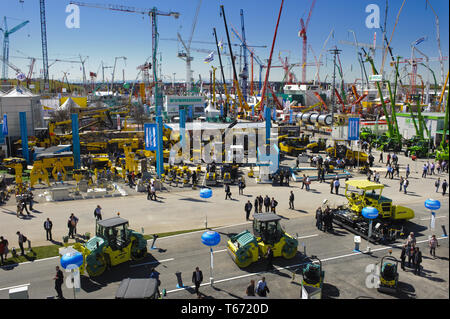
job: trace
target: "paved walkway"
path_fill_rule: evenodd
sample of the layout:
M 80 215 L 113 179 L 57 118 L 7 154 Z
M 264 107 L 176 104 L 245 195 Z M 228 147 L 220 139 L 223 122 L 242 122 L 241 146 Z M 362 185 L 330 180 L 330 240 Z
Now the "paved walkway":
M 149 234 L 182 230 L 205 228 L 206 220 L 208 227 L 214 227 L 244 223 L 245 219 L 244 205 L 249 199 L 253 205 L 254 197 L 258 195 L 273 197 L 280 203 L 276 212 L 288 218 L 312 218 L 317 207 L 322 204 L 324 199 L 328 199 L 329 205 L 335 205 L 347 202 L 345 197 L 341 195 L 330 194 L 330 188 L 328 183 L 312 183 L 310 192 L 301 189 L 301 183 L 291 183 L 291 187 L 274 187 L 262 184 L 253 185 L 249 182 L 244 195 L 238 195 L 238 190 L 236 186 L 231 187 L 233 200 L 225 200 L 223 187 L 213 188 L 213 196 L 207 200 L 200 199 L 198 190 L 184 190 L 158 193 L 158 202 L 148 201 L 145 194 L 114 198 L 107 198 L 58 202 L 45 202 L 34 205 L 36 210 L 29 219 L 20 219 L 16 217 L 16 206 L 10 204 L 0 207 L 0 234 L 8 239 L 11 247 L 16 246 L 18 230 L 25 234 L 31 241 L 33 246 L 47 245 L 43 224 L 48 216 L 53 222 L 53 236 L 54 240 L 61 242 L 63 236 L 68 234 L 67 221 L 72 212 L 80 219 L 77 229 L 78 234 L 95 233 L 95 219 L 93 213 L 96 205 L 101 205 L 104 219 L 119 214 L 130 221 L 130 228 Z M 394 203 L 407 206 L 411 203 L 421 202 L 430 197 L 441 200 L 444 196 L 435 193 L 434 182 L 437 177 L 433 176 L 425 179 L 420 179 L 423 160 L 414 162 L 399 155 L 402 166 L 409 162 L 412 170 L 408 195 L 399 192 L 398 177 L 392 180 L 384 178 L 383 173 L 380 180 L 387 185 L 383 192 L 385 196 L 393 199 Z M 289 192 L 294 190 L 296 210 L 290 210 L 288 204 Z M 440 174 L 441 180 L 448 179 L 448 175 Z M 374 169 L 378 170 L 385 168 L 384 164 Z M 362 174 L 353 178 L 365 178 Z M 378 160 L 378 152 L 374 157 Z M 345 187 L 341 187 L 342 194 Z M 445 198 L 448 202 L 448 194 Z

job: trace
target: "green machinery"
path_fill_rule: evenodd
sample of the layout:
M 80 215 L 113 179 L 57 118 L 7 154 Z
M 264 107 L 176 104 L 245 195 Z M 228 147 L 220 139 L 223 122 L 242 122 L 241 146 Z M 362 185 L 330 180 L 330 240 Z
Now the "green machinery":
M 394 92 L 392 92 L 390 82 L 385 80 L 389 91 L 391 110 L 391 119 L 388 113 L 387 109 L 381 89 L 380 82 L 376 82 L 377 89 L 380 97 L 381 103 L 388 127 L 388 132 L 382 135 L 374 142 L 375 146 L 384 151 L 395 151 L 393 152 L 401 151 L 402 147 L 402 137 L 399 132 L 398 125 L 395 108 L 395 102 L 397 86 L 398 72 L 398 59 L 396 65 L 395 81 Z M 378 73 L 375 67 L 373 59 L 368 55 L 366 53 L 366 57 L 369 63 L 371 64 L 374 76 L 378 74 Z
M 417 122 L 411 106 L 408 102 L 406 105 L 410 111 L 411 117 L 416 131 L 416 135 L 410 140 L 405 142 L 406 145 L 405 156 L 411 155 L 420 158 L 429 157 L 429 151 L 433 143 L 431 139 L 430 133 L 425 123 L 421 110 L 421 106 L 419 103 L 419 99 L 417 99 L 417 114 L 418 124 Z M 424 131 L 427 133 L 428 138 L 425 138 Z
M 395 257 L 389 256 L 384 256 L 381 261 L 380 278 L 380 282 L 379 286 L 378 291 L 382 292 L 393 293 L 397 292 L 398 286 L 398 280 L 399 276 L 398 271 L 398 261 Z
M 321 299 L 321 292 L 323 285 L 325 273 L 323 270 L 321 260 L 317 256 L 313 255 L 310 258 L 311 261 L 307 264 L 305 266 L 302 270 L 302 276 L 303 278 L 301 283 L 302 289 L 301 291 L 307 287 L 311 287 L 313 288 L 320 289 L 320 293 L 319 295 Z
M 254 214 L 253 227 L 253 235 L 247 230 L 231 237 L 228 241 L 227 245 L 227 249 L 234 262 L 241 268 L 247 267 L 251 264 L 258 261 L 260 257 L 266 256 L 269 245 L 272 249 L 274 257 L 282 257 L 286 259 L 291 259 L 296 255 L 297 251 L 298 243 L 297 239 L 286 233 L 283 229 L 280 224 L 281 217 L 273 213 Z
M 91 277 L 99 276 L 108 268 L 125 262 L 131 260 L 139 260 L 144 258 L 147 254 L 147 243 L 142 234 L 128 228 L 128 221 L 119 217 L 115 217 L 99 221 L 96 223 L 96 236 L 87 241 L 84 245 L 77 243 L 72 247 L 83 254 L 83 267 Z
M 447 94 L 447 99 L 444 124 L 442 139 L 441 142 L 436 151 L 436 159 L 439 160 L 444 160 L 448 161 L 449 159 L 449 144 L 447 139 L 449 120 L 449 97 Z
M 376 134 L 372 132 L 373 131 L 366 127 L 364 127 L 361 129 L 360 136 L 361 141 L 365 141 L 366 142 L 371 143 L 377 139 Z

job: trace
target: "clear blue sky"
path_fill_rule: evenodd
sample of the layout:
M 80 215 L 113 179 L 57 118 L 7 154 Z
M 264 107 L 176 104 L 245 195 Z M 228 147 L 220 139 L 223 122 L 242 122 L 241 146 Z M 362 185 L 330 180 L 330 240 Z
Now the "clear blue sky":
M 89 56 L 86 62 L 86 72 L 98 72 L 98 79 L 101 79 L 101 60 L 107 65 L 113 65 L 115 56 L 127 56 L 126 65 L 119 59 L 115 78 L 121 80 L 124 68 L 126 80 L 134 80 L 137 75 L 136 67 L 144 62 L 151 54 L 151 25 L 148 17 L 137 14 L 81 7 L 80 29 L 68 29 L 65 25 L 67 14 L 65 10 L 70 0 L 46 0 L 47 32 L 49 59 L 76 59 L 78 55 Z M 323 45 L 331 30 L 334 29 L 334 37 L 329 40 L 326 50 L 336 45 L 342 50 L 341 59 L 346 82 L 361 77 L 354 47 L 340 44 L 338 40 L 353 41 L 353 37 L 347 30 L 355 30 L 359 42 L 372 43 L 374 32 L 377 31 L 377 44 L 381 45 L 381 29 L 368 29 L 365 25 L 367 4 L 377 4 L 380 8 L 380 22 L 383 26 L 386 0 L 317 0 L 308 29 L 308 41 L 318 59 Z M 233 25 L 241 32 L 240 9 L 244 9 L 246 37 L 249 44 L 268 46 L 254 49 L 261 59 L 268 59 L 281 0 L 203 0 L 201 6 L 193 39 L 213 42 L 212 28 L 216 27 L 219 39 L 226 39 L 223 21 L 219 14 L 220 4 L 224 5 L 229 28 Z M 431 8 L 426 9 L 426 0 L 408 0 L 404 6 L 391 44 L 395 55 L 409 57 L 411 52 L 410 43 L 424 36 L 428 39 L 417 47 L 430 57 L 439 57 L 436 36 L 435 18 Z M 31 56 L 40 58 L 42 54 L 41 48 L 39 0 L 0 0 L 0 9 L 3 27 L 3 16 L 8 17 L 8 28 L 12 27 L 24 20 L 31 20 L 28 25 L 10 36 L 10 56 Z M 178 21 L 171 17 L 158 17 L 158 27 L 161 38 L 176 38 L 179 31 L 184 39 L 189 38 L 198 0 L 84 0 L 89 3 L 118 4 L 142 8 L 151 8 L 155 6 L 162 11 L 178 11 L 181 15 Z M 300 17 L 306 20 L 312 0 L 285 0 L 275 46 L 273 64 L 280 65 L 277 54 L 290 55 L 290 62 L 301 62 L 302 41 L 298 36 Z M 176 79 L 182 82 L 185 78 L 185 62 L 176 56 L 181 46 L 177 42 L 161 40 L 159 46 L 162 57 L 162 73 L 169 78 L 176 72 Z M 433 7 L 439 15 L 440 23 L 441 48 L 444 56 L 448 56 L 449 38 L 449 3 L 445 0 L 430 0 Z M 69 80 L 79 81 L 82 77 L 79 65 L 59 62 L 50 67 L 50 78 L 61 79 L 64 71 L 70 73 Z M 201 73 L 203 80 L 209 80 L 210 65 L 218 66 L 218 58 L 208 65 L 202 61 L 208 54 L 193 52 L 194 60 L 192 64 L 195 81 Z M 402 0 L 388 0 L 387 34 L 390 38 Z M 320 75 L 321 79 L 330 80 L 332 69 L 331 56 L 325 50 Z M 27 73 L 29 61 L 12 57 L 9 60 Z M 269 80 L 281 80 L 284 72 L 280 69 L 272 69 Z M 193 48 L 214 49 L 214 45 L 191 43 Z M 437 61 L 430 64 L 440 81 L 440 67 Z M 316 67 L 308 67 L 307 80 L 312 79 L 316 71 Z M 297 78 L 301 80 L 301 67 L 293 69 Z M 424 68 L 419 67 L 419 73 L 426 79 L 428 74 Z M 381 51 L 377 51 L 377 68 L 381 65 Z M 42 67 L 42 61 L 37 60 L 36 77 Z M 308 49 L 308 62 L 314 62 L 314 55 Z M 104 76 L 110 79 L 111 69 L 107 69 Z M 255 62 L 254 69 L 256 80 L 258 67 Z M 240 43 L 236 37 L 231 36 L 234 43 Z M 391 67 L 386 63 L 386 71 L 390 73 Z M 239 47 L 234 47 L 234 54 L 239 53 Z M 446 75 L 448 68 L 448 60 L 444 70 Z M 225 75 L 229 78 L 229 66 Z M 10 69 L 10 77 L 15 73 Z

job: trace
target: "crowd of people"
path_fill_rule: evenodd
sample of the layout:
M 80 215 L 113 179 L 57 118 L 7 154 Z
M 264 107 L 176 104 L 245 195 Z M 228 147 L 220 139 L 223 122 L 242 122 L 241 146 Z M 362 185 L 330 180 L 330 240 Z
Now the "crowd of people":
M 264 207 L 264 211 L 266 213 L 270 212 L 272 213 L 276 213 L 276 208 L 278 204 L 278 200 L 277 202 L 274 197 L 270 198 L 267 194 L 263 199 L 263 195 L 259 195 L 255 197 L 254 204 L 252 204 L 249 199 L 245 205 L 244 209 L 246 213 L 246 220 L 249 220 L 250 214 L 253 208 L 254 208 L 254 212 L 255 214 L 263 212 L 263 205 Z M 291 191 L 290 200 L 292 199 L 292 208 L 293 206 L 293 194 Z

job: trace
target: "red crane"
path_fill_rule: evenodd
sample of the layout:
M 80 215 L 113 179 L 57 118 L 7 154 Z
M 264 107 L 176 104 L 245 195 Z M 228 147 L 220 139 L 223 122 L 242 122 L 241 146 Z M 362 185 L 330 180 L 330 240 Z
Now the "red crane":
M 306 79 L 307 49 L 307 30 L 310 20 L 311 16 L 316 0 L 313 0 L 312 3 L 306 23 L 307 24 L 304 23 L 303 18 L 300 19 L 301 29 L 298 35 L 303 39 L 302 60 L 302 83 L 306 83 Z

